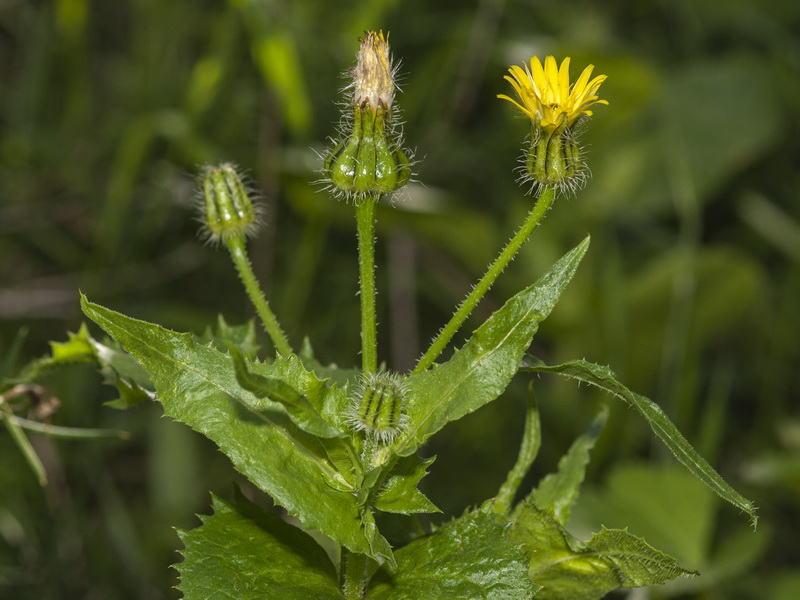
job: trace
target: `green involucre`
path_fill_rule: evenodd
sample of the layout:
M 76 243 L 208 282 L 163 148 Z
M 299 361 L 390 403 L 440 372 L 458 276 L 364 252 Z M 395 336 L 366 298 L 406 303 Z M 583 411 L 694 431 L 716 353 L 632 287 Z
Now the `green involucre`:
M 331 150 L 324 163 L 324 174 L 331 184 L 333 189 L 348 196 L 362 197 L 368 195 L 380 195 L 390 193 L 406 184 L 409 180 L 411 175 L 409 159 L 392 134 L 388 110 L 379 104 L 377 109 L 368 104 L 354 106 L 352 128 L 345 140 L 341 141 Z

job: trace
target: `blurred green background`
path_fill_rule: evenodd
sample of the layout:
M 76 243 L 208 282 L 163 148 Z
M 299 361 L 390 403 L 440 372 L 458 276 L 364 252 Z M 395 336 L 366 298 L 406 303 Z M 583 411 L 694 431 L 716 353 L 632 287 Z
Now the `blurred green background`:
M 389 30 L 393 53 L 400 60 L 406 143 L 416 150 L 416 184 L 379 215 L 378 270 L 381 357 L 394 369 L 408 370 L 532 205 L 514 179 L 528 124 L 495 95 L 510 92 L 503 76 L 508 66 L 536 55 L 572 56 L 573 78 L 590 62 L 609 77 L 599 93 L 611 103 L 597 108 L 584 137 L 593 179 L 576 197 L 559 199 L 547 219 L 476 312 L 464 335 L 590 232 L 592 249 L 559 306 L 541 329 L 531 351 L 548 361 L 582 358 L 611 366 L 626 385 L 658 402 L 690 440 L 735 487 L 761 507 L 755 534 L 744 516 L 721 504 L 680 469 L 636 416 L 614 402 L 572 525 L 577 533 L 624 526 L 704 576 L 629 594 L 628 598 L 791 599 L 800 597 L 798 526 L 800 522 L 800 121 L 800 3 L 790 1 L 718 0 L 478 1 L 170 0 L 4 0 L 0 13 L 0 359 L 21 339 L 22 352 L 10 372 L 80 327 L 79 288 L 94 301 L 177 330 L 201 331 L 221 312 L 230 323 L 244 322 L 252 313 L 225 254 L 198 242 L 193 178 L 202 164 L 232 161 L 244 168 L 261 194 L 267 226 L 251 245 L 255 267 L 296 348 L 308 332 L 321 361 L 353 366 L 359 350 L 353 210 L 315 187 L 323 152 L 339 118 L 339 93 L 364 28 Z M 121 413 L 102 405 L 115 395 L 90 368 L 78 368 L 43 382 L 61 401 L 51 422 L 66 426 L 124 428 L 132 440 L 67 442 L 31 435 L 51 482 L 42 490 L 5 430 L 0 430 L 0 597 L 12 599 L 173 599 L 179 540 L 172 527 L 193 528 L 209 505 L 209 490 L 227 497 L 233 484 L 248 487 L 209 442 L 162 417 L 155 403 Z M 439 457 L 422 486 L 449 517 L 494 494 L 514 459 L 522 425 L 526 379 L 520 376 L 505 397 L 444 430 L 425 450 Z M 549 471 L 605 398 L 593 391 L 543 377 L 537 384 L 545 442 L 527 487 Z M 399 544 L 403 520 L 384 523 Z

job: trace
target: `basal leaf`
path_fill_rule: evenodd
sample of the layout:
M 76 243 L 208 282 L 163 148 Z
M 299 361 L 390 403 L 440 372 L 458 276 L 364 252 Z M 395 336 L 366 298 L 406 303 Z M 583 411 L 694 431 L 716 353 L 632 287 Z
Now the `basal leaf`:
M 367 597 L 371 600 L 452 600 L 456 599 L 483 600 L 528 600 L 534 596 L 538 588 L 527 576 L 528 562 L 520 546 L 509 540 L 507 536 L 508 528 L 497 523 L 493 516 L 479 509 L 447 523 L 434 533 L 414 541 L 396 552 L 397 570 L 382 567 L 374 577 Z
M 604 406 L 585 433 L 575 440 L 566 454 L 560 459 L 557 472 L 546 476 L 532 493 L 532 497 L 536 505 L 542 509 L 551 512 L 557 522 L 562 525 L 566 525 L 569 520 L 570 510 L 578 496 L 580 486 L 584 479 L 586 466 L 590 459 L 589 454 L 605 425 L 608 415 L 608 408 Z
M 324 420 L 311 404 L 307 398 L 287 382 L 277 377 L 267 377 L 251 371 L 245 358 L 235 346 L 230 345 L 229 349 L 233 360 L 237 381 L 241 387 L 253 394 L 258 400 L 249 407 L 258 410 L 274 409 L 278 406 L 282 407 L 296 425 L 308 433 L 324 438 L 341 437 L 345 435 Z M 321 385 L 316 390 L 324 393 L 331 388 Z M 270 370 L 281 371 L 269 365 Z
M 592 384 L 622 400 L 644 417 L 654 432 L 684 466 L 722 498 L 749 514 L 754 526 L 758 522 L 754 504 L 737 492 L 702 458 L 677 429 L 659 406 L 649 399 L 633 392 L 618 382 L 615 375 L 609 368 L 581 360 L 572 361 L 554 366 L 549 366 L 531 356 L 521 368 L 526 371 L 556 373 L 563 376 Z
M 450 421 L 457 420 L 498 397 L 505 389 L 518 368 L 521 360 L 541 322 L 550 314 L 562 292 L 573 276 L 589 245 L 589 237 L 563 257 L 536 283 L 515 295 L 476 330 L 468 342 L 445 364 L 437 365 L 425 372 L 410 376 L 407 381 L 408 398 L 407 405 L 408 425 L 396 443 L 395 448 L 399 455 L 410 455 L 432 435 Z
M 422 459 L 415 454 L 408 457 L 400 458 L 377 496 L 374 508 L 386 512 L 405 514 L 441 512 L 417 487 L 418 483 L 427 473 L 427 469 L 434 461 L 436 457 Z
M 187 600 L 225 599 L 236 600 L 342 600 L 335 570 L 324 550 L 308 535 L 240 497 L 233 504 L 213 497 L 212 502 L 214 514 L 200 517 L 203 524 L 195 530 L 178 532 L 186 548 L 182 552 L 185 560 L 176 566 L 181 578 L 178 588 Z
M 231 460 L 235 467 L 309 528 L 317 529 L 353 551 L 374 556 L 373 548 L 388 551 L 388 544 L 375 529 L 371 514 L 360 506 L 354 495 L 353 475 L 342 463 L 334 464 L 331 455 L 344 462 L 344 441 L 338 438 L 326 440 L 307 434 L 295 426 L 285 414 L 277 411 L 255 411 L 247 408 L 258 400 L 237 383 L 232 357 L 197 342 L 190 334 L 179 334 L 155 325 L 133 319 L 82 299 L 83 311 L 103 328 L 140 362 L 151 378 L 167 415 L 190 426 L 214 441 Z M 295 380 L 291 382 L 307 399 L 315 396 L 314 390 L 307 389 L 306 384 L 315 385 L 316 377 L 305 381 Z M 263 375 L 268 365 L 261 365 Z M 351 461 L 352 470 L 358 466 Z
M 512 540 L 525 545 L 531 556 L 529 574 L 531 580 L 543 586 L 539 597 L 543 600 L 598 600 L 607 593 L 621 586 L 632 587 L 661 583 L 682 575 L 693 574 L 679 567 L 674 559 L 656 550 L 640 539 L 622 530 L 608 530 L 604 528 L 586 544 L 580 543 L 557 522 L 548 511 L 541 510 L 532 501 L 527 500 L 518 513 L 512 526 L 510 536 Z

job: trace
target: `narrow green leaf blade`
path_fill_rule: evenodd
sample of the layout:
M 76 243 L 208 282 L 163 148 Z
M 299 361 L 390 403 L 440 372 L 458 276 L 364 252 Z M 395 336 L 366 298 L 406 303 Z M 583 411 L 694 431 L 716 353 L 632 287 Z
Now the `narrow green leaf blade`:
M 541 444 L 541 425 L 537 403 L 533 385 L 529 381 L 528 390 L 528 403 L 522 439 L 515 464 L 510 470 L 494 499 L 492 504 L 494 513 L 503 516 L 508 515 L 519 488 L 524 478 L 527 474 L 537 455 Z
M 30 442 L 21 427 L 15 420 L 12 412 L 4 398 L 0 397 L 0 418 L 4 423 L 12 438 L 36 476 L 38 481 L 41 486 L 47 485 L 48 480 L 44 466 Z
M 407 427 L 396 442 L 395 449 L 402 456 L 411 454 L 450 421 L 459 419 L 498 397 L 505 389 L 518 368 L 521 360 L 541 322 L 550 314 L 564 289 L 572 278 L 589 245 L 589 237 L 564 256 L 536 283 L 515 295 L 476 330 L 468 342 L 446 363 L 408 378 Z
M 443 600 L 465 599 L 474 600 L 528 600 L 535 595 L 539 587 L 531 582 L 527 575 L 528 561 L 521 547 L 508 539 L 506 527 L 497 523 L 494 517 L 481 510 L 467 514 L 446 524 L 434 533 L 414 541 L 395 553 L 398 565 L 396 570 L 381 568 L 373 579 L 368 596 L 371 600 L 406 600 L 410 599 Z
M 511 539 L 526 546 L 531 554 L 529 575 L 532 580 L 544 587 L 539 597 L 543 600 L 597 600 L 609 592 L 621 586 L 632 587 L 662 583 L 679 576 L 693 574 L 678 566 L 674 559 L 654 549 L 639 538 L 620 530 L 603 530 L 584 546 L 559 524 L 548 511 L 541 510 L 529 499 L 519 512 L 510 532 Z
M 237 384 L 232 358 L 210 346 L 199 344 L 190 334 L 179 334 L 155 325 L 130 318 L 90 302 L 84 297 L 81 302 L 84 312 L 103 328 L 140 362 L 151 378 L 167 415 L 190 426 L 215 442 L 238 470 L 308 527 L 322 532 L 353 551 L 375 556 L 374 548 L 384 552 L 390 547 L 377 531 L 370 516 L 356 500 L 352 474 L 346 471 L 343 464 L 333 465 L 330 456 L 345 460 L 341 439 L 324 440 L 308 435 L 294 425 L 286 415 L 276 411 L 255 411 L 247 409 L 257 398 Z M 307 397 L 314 395 L 300 380 L 291 382 Z
M 584 478 L 586 466 L 590 459 L 590 452 L 604 427 L 608 416 L 608 408 L 604 405 L 599 413 L 585 433 L 575 440 L 565 455 L 560 459 L 557 472 L 546 476 L 532 493 L 532 498 L 537 506 L 550 512 L 559 524 L 566 526 L 569 519 L 570 510 L 578 496 L 581 484 Z
M 418 483 L 427 473 L 427 469 L 435 460 L 435 456 L 425 459 L 418 457 L 416 454 L 399 459 L 391 474 L 386 481 L 375 501 L 375 508 L 385 512 L 405 514 L 441 512 L 417 487 Z
M 684 466 L 722 498 L 750 515 L 754 527 L 757 522 L 756 508 L 753 503 L 736 492 L 697 452 L 677 429 L 659 406 L 649 399 L 633 392 L 618 382 L 615 375 L 609 368 L 581 360 L 572 361 L 554 366 L 549 366 L 531 356 L 520 370 L 529 371 L 554 373 L 594 385 L 622 400 L 644 417 L 654 432 Z
M 204 600 L 210 598 L 245 600 L 343 600 L 338 588 L 336 573 L 325 552 L 310 536 L 241 498 L 231 504 L 213 496 L 212 502 L 214 514 L 200 517 L 203 524 L 194 530 L 178 532 L 186 548 L 182 551 L 184 561 L 176 565 L 181 580 L 178 588 L 187 600 Z

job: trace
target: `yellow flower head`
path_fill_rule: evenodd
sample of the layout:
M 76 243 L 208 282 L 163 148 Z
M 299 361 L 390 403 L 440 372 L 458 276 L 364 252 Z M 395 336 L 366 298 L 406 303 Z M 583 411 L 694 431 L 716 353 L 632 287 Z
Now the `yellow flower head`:
M 510 75 L 505 76 L 515 90 L 522 104 L 507 96 L 502 94 L 497 97 L 510 101 L 529 117 L 533 122 L 546 129 L 558 127 L 565 124 L 568 128 L 583 115 L 592 116 L 592 111 L 588 109 L 595 104 L 608 104 L 607 100 L 599 99 L 596 92 L 608 76 L 600 75 L 590 80 L 594 65 L 586 67 L 576 82 L 570 86 L 569 69 L 570 57 L 565 58 L 559 68 L 553 56 L 547 56 L 543 67 L 538 57 L 533 56 L 530 62 L 530 68 L 523 62 L 524 70 L 516 65 L 509 68 Z

